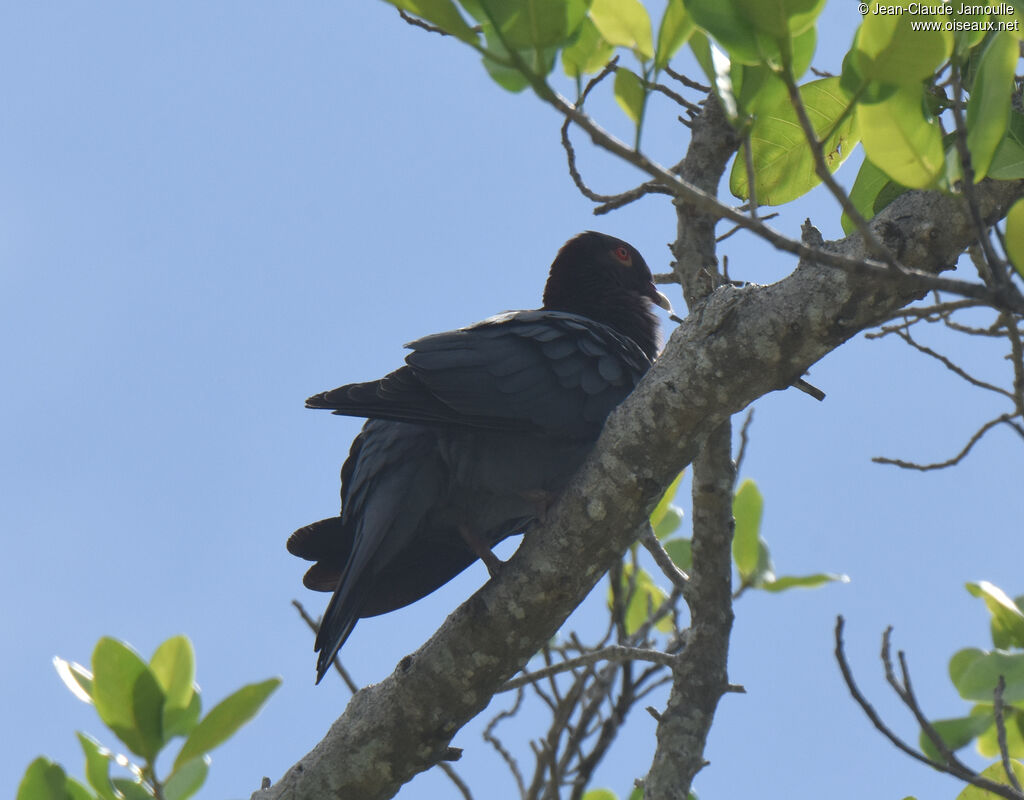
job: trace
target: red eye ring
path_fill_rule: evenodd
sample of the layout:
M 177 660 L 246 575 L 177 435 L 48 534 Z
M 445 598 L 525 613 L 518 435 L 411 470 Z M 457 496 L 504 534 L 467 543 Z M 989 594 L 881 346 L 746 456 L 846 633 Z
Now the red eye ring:
M 618 246 L 611 252 L 621 263 L 628 265 L 632 265 L 632 259 L 630 254 L 626 247 L 622 246 Z

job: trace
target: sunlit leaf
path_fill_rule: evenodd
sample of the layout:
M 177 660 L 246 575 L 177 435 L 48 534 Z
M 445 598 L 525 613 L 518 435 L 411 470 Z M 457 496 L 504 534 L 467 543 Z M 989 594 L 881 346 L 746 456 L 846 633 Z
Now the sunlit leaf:
M 590 16 L 605 40 L 614 45 L 631 49 L 645 60 L 651 59 L 654 54 L 652 31 L 650 18 L 646 9 L 638 0 L 593 0 L 590 10 Z
M 747 64 L 761 64 L 764 60 L 762 44 L 756 31 L 734 0 L 688 0 L 686 6 L 695 23 L 718 41 L 727 52 L 729 60 Z
M 803 576 L 782 576 L 769 580 L 762 581 L 757 588 L 770 592 L 779 592 L 794 588 L 816 588 L 831 582 L 848 583 L 850 579 L 847 575 L 831 573 L 819 573 Z
M 626 68 L 618 67 L 616 71 L 614 86 L 614 96 L 619 105 L 635 124 L 639 122 L 643 114 L 646 95 L 642 82 L 636 74 Z
M 857 105 L 857 125 L 867 157 L 893 180 L 909 188 L 926 188 L 931 186 L 944 174 L 945 158 L 941 131 L 935 120 L 926 115 L 922 100 L 922 89 L 918 86 L 901 88 L 882 102 Z
M 992 793 L 969 784 L 957 797 L 956 800 L 997 800 L 998 796 Z M 984 777 L 996 782 L 1010 785 L 1003 765 L 1000 761 L 989 766 L 979 774 Z M 1011 768 L 1018 782 L 1024 782 L 1024 765 L 1020 761 L 1010 760 Z
M 163 795 L 166 800 L 186 800 L 193 795 L 201 788 L 207 777 L 210 760 L 207 756 L 201 756 L 189 760 L 176 767 L 173 772 L 164 783 Z
M 86 779 L 102 800 L 119 800 L 116 795 L 110 777 L 110 770 L 113 754 L 88 735 L 78 732 L 77 736 L 85 756 L 86 768 Z
M 87 703 L 92 703 L 93 680 L 91 672 L 81 665 L 55 656 L 52 660 L 58 675 L 69 690 L 79 699 Z
M 927 15 L 897 14 L 869 14 L 864 17 L 855 39 L 851 54 L 855 61 L 857 70 L 864 79 L 881 83 L 919 88 L 922 81 L 931 76 L 939 65 L 949 58 L 953 44 L 952 33 L 944 30 L 912 30 L 912 22 L 928 19 Z
M 735 0 L 737 8 L 757 31 L 777 40 L 805 32 L 812 24 L 824 6 L 824 0 Z
M 1006 218 L 1006 230 L 1005 235 L 1007 254 L 1014 267 L 1020 275 L 1024 278 L 1024 198 L 1016 201 L 1009 211 Z
M 180 635 L 166 640 L 157 649 L 150 662 L 150 667 L 162 689 L 165 697 L 162 720 L 164 723 L 168 718 L 176 720 L 190 707 L 194 692 L 195 668 L 194 652 L 191 642 L 186 636 Z
M 1021 724 L 1024 720 L 1024 712 L 1007 706 L 1004 710 L 1004 723 L 1006 734 L 1006 745 L 1008 754 L 1014 758 L 1024 758 L 1024 735 L 1022 735 Z M 978 752 L 985 757 L 992 758 L 1000 757 L 1001 752 L 998 737 L 998 731 L 994 723 L 979 735 L 977 743 Z
M 281 683 L 280 678 L 274 678 L 245 686 L 230 695 L 211 709 L 190 734 L 174 762 L 175 769 L 188 761 L 211 751 L 229 738 L 243 725 L 254 717 L 270 695 Z
M 949 669 L 951 678 L 959 693 L 964 699 L 983 702 L 991 702 L 1001 674 L 1005 680 L 1004 702 L 1015 703 L 1024 701 L 1024 652 L 1008 653 L 1004 651 L 983 651 L 973 648 L 969 648 L 956 652 L 950 662 Z
M 1006 135 L 997 148 L 988 172 L 989 177 L 1004 180 L 1012 180 L 1024 178 L 1024 115 L 1012 110 Z
M 1014 73 L 1019 54 L 1019 41 L 1008 32 L 997 32 L 985 47 L 979 64 L 967 106 L 967 145 L 971 155 L 971 162 L 975 172 L 975 180 L 979 181 L 986 176 L 995 153 L 1007 130 L 1011 106 L 1011 97 L 1014 86 Z
M 156 678 L 146 662 L 133 650 L 124 643 L 105 636 L 97 644 L 92 657 L 93 679 L 93 699 L 100 717 L 131 751 L 152 761 L 163 745 L 162 722 L 164 695 Z
M 692 556 L 692 544 L 690 539 L 684 538 L 676 538 L 663 543 L 663 546 L 675 565 L 685 572 L 691 571 L 693 565 Z
M 386 0 L 393 5 L 440 28 L 466 42 L 478 42 L 477 36 L 459 12 L 455 4 L 450 0 Z
M 987 581 L 981 581 L 977 583 L 967 583 L 966 588 L 972 596 L 982 598 L 992 618 L 992 625 L 994 644 L 997 648 L 1024 647 L 1024 615 L 1013 600 L 998 587 Z
M 732 546 L 733 557 L 737 568 L 742 577 L 754 573 L 758 562 L 760 529 L 763 512 L 763 497 L 754 481 L 745 479 L 733 498 L 733 513 L 735 521 L 735 529 Z
M 588 17 L 583 22 L 575 42 L 562 50 L 561 57 L 565 73 L 571 77 L 575 77 L 600 71 L 613 55 L 614 48 L 603 39 L 596 27 Z
M 932 721 L 932 725 L 949 751 L 955 752 L 968 744 L 981 734 L 989 727 L 994 725 L 994 718 L 990 715 L 977 714 L 965 717 Z M 941 763 L 943 759 L 929 737 L 922 731 L 919 735 L 919 745 L 924 753 L 930 758 Z
M 821 182 L 815 171 L 813 153 L 787 94 L 770 110 L 764 109 L 758 114 L 750 131 L 755 187 L 758 203 L 762 205 L 777 205 L 786 203 L 801 196 Z M 850 100 L 840 88 L 838 78 L 826 78 L 800 86 L 800 94 L 810 122 L 817 138 L 830 134 L 822 146 L 827 166 L 832 173 L 845 161 L 859 140 L 853 113 L 847 113 Z M 736 158 L 730 177 L 730 192 L 742 199 L 748 199 L 749 189 L 745 158 Z
M 672 502 L 679 489 L 679 485 L 685 473 L 685 471 L 679 473 L 666 490 L 652 512 L 649 518 L 650 522 L 656 533 L 663 520 L 666 515 L 673 507 Z M 658 534 L 659 538 L 663 538 L 661 534 Z
M 655 53 L 655 65 L 658 70 L 662 69 L 668 64 L 672 57 L 687 40 L 695 29 L 695 24 L 686 9 L 683 0 L 669 0 L 660 24 L 657 40 L 657 47 Z

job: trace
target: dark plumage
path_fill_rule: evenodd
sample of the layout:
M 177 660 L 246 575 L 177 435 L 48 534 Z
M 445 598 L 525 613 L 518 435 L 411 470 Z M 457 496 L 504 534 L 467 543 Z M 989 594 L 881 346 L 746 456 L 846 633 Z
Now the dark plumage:
M 597 438 L 608 414 L 631 392 L 650 365 L 658 349 L 658 323 L 651 304 L 671 310 L 668 300 L 656 290 L 645 259 L 624 240 L 589 231 L 566 242 L 552 264 L 541 309 L 504 313 L 459 330 L 427 336 L 410 343 L 405 365 L 380 380 L 348 385 L 308 398 L 306 407 L 330 409 L 339 414 L 370 418 L 352 445 L 342 470 L 342 516 L 319 521 L 294 532 L 287 543 L 290 553 L 315 562 L 303 578 L 307 588 L 334 592 L 316 638 L 318 682 L 359 619 L 405 606 L 441 586 L 481 556 L 493 573 L 500 563 L 489 548 L 536 520 L 581 464 Z

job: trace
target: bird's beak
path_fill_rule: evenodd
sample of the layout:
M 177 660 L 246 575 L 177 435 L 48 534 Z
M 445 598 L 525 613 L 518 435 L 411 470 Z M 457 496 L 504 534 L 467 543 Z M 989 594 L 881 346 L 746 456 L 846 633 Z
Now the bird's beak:
M 649 288 L 651 292 L 647 295 L 651 301 L 668 312 L 670 315 L 674 313 L 670 300 L 662 293 L 656 289 L 655 285 L 651 283 Z

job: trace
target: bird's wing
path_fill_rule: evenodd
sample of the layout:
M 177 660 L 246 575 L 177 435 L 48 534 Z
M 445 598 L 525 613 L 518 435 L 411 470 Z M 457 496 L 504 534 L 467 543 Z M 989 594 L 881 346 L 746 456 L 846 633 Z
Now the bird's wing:
M 506 313 L 459 330 L 427 336 L 410 343 L 406 366 L 378 381 L 349 385 L 309 398 L 308 407 L 333 409 L 335 413 L 426 424 L 444 424 L 580 438 L 595 438 L 608 413 L 627 396 L 650 365 L 650 360 L 632 340 L 604 325 L 574 314 L 542 310 Z

